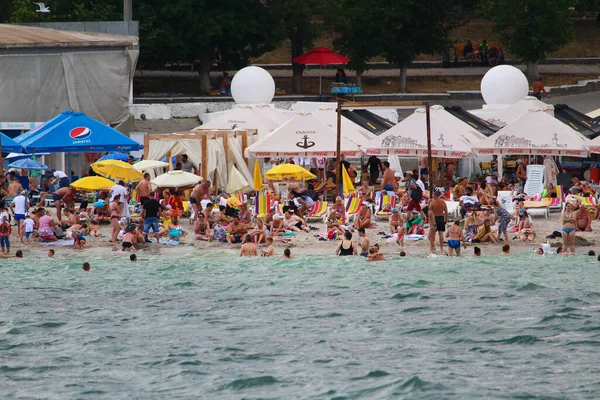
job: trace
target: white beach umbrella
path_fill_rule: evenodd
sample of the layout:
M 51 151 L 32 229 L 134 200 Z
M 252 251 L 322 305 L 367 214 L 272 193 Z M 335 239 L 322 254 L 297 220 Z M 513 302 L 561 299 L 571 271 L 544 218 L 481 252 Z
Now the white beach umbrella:
M 195 186 L 199 182 L 201 182 L 203 178 L 197 175 L 183 171 L 179 170 L 170 171 L 155 178 L 150 181 L 154 186 L 162 188 L 173 188 L 188 187 Z
M 143 160 L 138 162 L 133 165 L 133 168 L 139 171 L 144 172 L 151 169 L 162 168 L 168 167 L 169 165 L 168 163 L 160 161 L 152 160 Z

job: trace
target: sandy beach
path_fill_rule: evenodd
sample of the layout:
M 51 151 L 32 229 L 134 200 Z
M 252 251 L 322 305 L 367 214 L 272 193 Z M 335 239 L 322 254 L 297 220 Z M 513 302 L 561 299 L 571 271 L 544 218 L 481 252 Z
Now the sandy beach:
M 14 225 L 11 237 L 11 254 L 20 249 L 24 251 L 25 256 L 41 254 L 51 248 L 62 254 L 99 254 L 109 251 L 116 256 L 122 254 L 120 245 L 116 247 L 109 243 L 110 226 L 102 223 L 101 228 L 106 237 L 98 238 L 88 237 L 84 250 L 76 250 L 69 246 L 64 246 L 62 240 L 56 244 L 41 243 L 39 239 L 32 239 L 30 245 L 19 243 Z M 190 252 L 216 254 L 223 253 L 239 256 L 240 244 L 233 244 L 201 241 L 195 239 L 188 219 L 182 218 L 180 222 L 182 227 L 188 234 L 180 239 L 180 245 L 170 245 L 146 244 L 136 246 L 139 252 L 156 255 L 164 253 L 185 255 Z M 321 222 L 310 222 L 308 226 L 318 228 L 307 233 L 298 232 L 289 244 L 274 243 L 276 254 L 280 255 L 287 246 L 291 249 L 293 256 L 333 255 L 339 241 L 321 241 L 314 235 L 326 232 L 325 224 Z M 389 225 L 387 219 L 376 220 L 376 227 L 366 231 L 372 245 L 378 242 L 384 255 L 397 257 L 402 249 L 410 257 L 424 257 L 430 255 L 428 240 L 413 241 L 405 240 L 403 249 L 394 242 L 390 243 L 378 232 L 389 232 Z M 561 228 L 559 212 L 552 212 L 548 218 L 533 216 L 533 227 L 538 237 L 532 242 L 523 242 L 509 231 L 511 251 L 512 254 L 529 253 L 546 241 L 546 237 Z M 600 238 L 600 230 L 590 232 L 578 232 L 576 238 L 576 254 L 587 254 L 590 250 L 599 251 L 596 247 Z M 473 246 L 481 247 L 483 256 L 501 254 L 503 242 L 499 244 L 485 243 L 467 243 L 467 249 L 462 248 L 463 256 L 473 256 Z M 553 248 L 562 245 L 562 239 L 548 239 Z M 48 208 L 52 215 L 55 216 L 55 208 Z M 358 240 L 358 235 L 354 232 L 353 241 Z M 438 249 L 436 254 L 440 256 L 439 245 L 435 245 Z M 595 220 L 592 229 L 596 224 Z

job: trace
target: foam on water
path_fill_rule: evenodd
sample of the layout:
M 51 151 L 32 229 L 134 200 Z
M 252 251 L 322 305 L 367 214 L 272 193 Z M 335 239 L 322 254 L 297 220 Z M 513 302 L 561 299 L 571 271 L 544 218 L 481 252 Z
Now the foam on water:
M 372 264 L 359 257 L 299 257 L 291 260 L 269 259 L 241 259 L 226 255 L 167 254 L 158 258 L 140 253 L 141 262 L 131 263 L 121 253 L 90 257 L 91 273 L 81 271 L 82 256 L 1 260 L 0 271 L 0 387 L 3 397 L 44 398 L 227 398 L 309 398 L 320 399 L 381 398 L 596 398 L 599 390 L 597 356 L 600 345 L 600 266 L 595 258 L 527 255 L 481 258 L 398 258 Z

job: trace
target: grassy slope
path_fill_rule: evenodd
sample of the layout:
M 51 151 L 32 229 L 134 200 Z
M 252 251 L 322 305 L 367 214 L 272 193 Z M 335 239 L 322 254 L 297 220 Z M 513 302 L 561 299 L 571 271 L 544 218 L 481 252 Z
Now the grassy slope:
M 597 26 L 594 19 L 578 19 L 575 24 L 575 40 L 557 51 L 548 55 L 549 57 L 568 58 L 593 57 L 600 57 L 600 27 Z M 483 20 L 473 20 L 465 25 L 455 30 L 452 35 L 452 39 L 457 43 L 466 43 L 466 39 L 470 39 L 476 44 L 485 38 L 490 43 L 498 43 L 497 39 L 493 33 L 491 23 Z M 276 63 L 289 63 L 291 51 L 289 42 L 287 40 L 278 48 L 254 60 L 255 63 L 263 63 L 267 64 Z M 330 34 L 325 34 L 313 44 L 316 46 L 322 46 L 331 47 L 334 36 Z M 439 61 L 441 56 L 420 55 L 416 60 L 432 60 Z M 506 50 L 505 50 L 506 57 L 511 57 Z M 385 61 L 382 58 L 374 61 Z

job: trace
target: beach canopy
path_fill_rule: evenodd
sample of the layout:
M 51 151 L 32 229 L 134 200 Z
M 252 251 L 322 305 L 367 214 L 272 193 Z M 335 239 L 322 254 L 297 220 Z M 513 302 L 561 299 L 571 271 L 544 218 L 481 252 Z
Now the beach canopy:
M 360 146 L 367 145 L 369 141 L 377 137 L 378 136 L 366 130 L 362 127 L 347 118 L 343 117 L 341 119 L 341 136 L 348 139 Z M 337 133 L 337 111 L 330 107 L 321 107 L 312 112 L 315 117 L 323 122 Z
M 399 123 L 371 141 L 363 149 L 366 154 L 371 155 L 425 156 L 428 154 L 427 145 L 427 136 L 426 111 L 423 107 L 419 109 Z M 471 147 L 486 137 L 467 124 L 461 121 L 446 111 L 440 106 L 433 106 L 430 110 L 432 157 L 455 158 L 463 158 L 471 156 Z
M 286 123 L 266 136 L 260 139 L 246 149 L 246 154 L 253 155 L 257 158 L 284 157 L 336 157 L 337 132 L 310 113 L 300 112 Z M 346 137 L 342 137 L 341 150 L 346 157 L 359 158 L 362 154 L 358 145 Z
M 532 96 L 527 96 L 521 100 L 505 108 L 488 108 L 477 110 L 470 110 L 469 112 L 501 128 L 515 121 L 526 114 L 531 110 L 537 110 L 542 111 L 554 117 L 554 106 L 543 102 Z
M 84 191 L 94 191 L 102 189 L 109 189 L 115 186 L 115 182 L 100 176 L 91 176 L 82 178 L 72 183 L 71 185 L 74 189 Z
M 227 189 L 226 188 L 227 193 L 246 192 L 253 190 L 252 186 L 249 183 L 234 165 L 231 164 L 228 178 Z
M 290 119 L 290 118 L 271 107 L 264 105 L 237 105 L 237 106 L 222 113 L 218 116 L 207 121 L 207 122 L 193 130 L 225 129 L 229 130 L 233 129 L 252 130 L 256 130 L 258 134 L 259 138 L 265 136 L 282 125 Z
M 587 157 L 588 153 L 587 147 L 592 143 L 580 134 L 543 110 L 533 110 L 500 130 L 474 147 L 474 153 L 481 155 L 535 155 Z
M 270 169 L 270 170 L 265 173 L 265 178 L 272 181 L 281 181 L 285 179 L 300 180 L 309 180 L 316 179 L 316 176 L 309 171 L 302 167 L 294 164 L 280 164 Z
M 2 148 L 1 151 L 3 153 L 10 153 L 12 152 L 17 153 L 21 153 L 23 148 L 23 146 L 16 141 L 17 140 L 12 139 L 6 135 L 4 133 L 0 132 L 0 143 Z
M 9 168 L 14 168 L 26 170 L 47 170 L 48 168 L 46 165 L 40 162 L 34 160 L 28 159 L 20 159 L 15 161 L 8 165 Z
M 44 152 L 95 152 L 140 150 L 143 146 L 111 127 L 93 119 L 82 113 L 66 111 L 14 140 L 23 147 L 25 153 Z
M 589 151 L 590 153 L 599 154 L 600 154 L 600 136 L 588 142 L 588 143 L 586 147 Z
M 151 182 L 154 186 L 162 188 L 173 188 L 188 187 L 192 187 L 203 180 L 202 177 L 197 175 L 180 170 L 173 170 L 154 178 Z
M 92 169 L 98 174 L 107 178 L 118 180 L 122 180 L 126 182 L 140 182 L 143 178 L 143 174 L 128 163 L 117 160 L 104 160 L 91 164 Z

